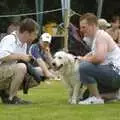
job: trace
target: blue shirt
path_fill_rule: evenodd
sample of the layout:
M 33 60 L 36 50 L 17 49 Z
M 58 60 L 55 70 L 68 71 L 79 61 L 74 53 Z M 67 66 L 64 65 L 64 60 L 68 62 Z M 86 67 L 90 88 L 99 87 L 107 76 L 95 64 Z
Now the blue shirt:
M 40 58 L 41 58 L 46 61 L 47 58 L 48 60 L 48 58 L 46 54 L 41 48 L 39 44 L 40 43 L 35 43 L 37 44 L 32 44 L 29 49 L 29 54 L 33 56 L 33 57 L 37 59 Z

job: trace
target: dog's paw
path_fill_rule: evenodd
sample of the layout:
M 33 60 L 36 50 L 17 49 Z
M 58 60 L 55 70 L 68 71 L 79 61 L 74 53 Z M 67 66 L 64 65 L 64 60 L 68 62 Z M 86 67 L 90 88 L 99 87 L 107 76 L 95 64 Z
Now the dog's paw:
M 72 99 L 70 103 L 71 104 L 77 104 L 77 100 L 73 99 Z

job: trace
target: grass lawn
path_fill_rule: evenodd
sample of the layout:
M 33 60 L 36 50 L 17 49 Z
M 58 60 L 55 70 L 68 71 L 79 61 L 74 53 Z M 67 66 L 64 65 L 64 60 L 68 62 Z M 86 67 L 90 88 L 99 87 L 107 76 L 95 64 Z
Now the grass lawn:
M 67 90 L 66 90 L 61 82 L 62 81 L 52 81 L 51 84 L 42 83 L 39 87 L 34 88 L 29 91 L 28 95 L 23 95 L 22 91 L 20 92 L 19 93 L 20 97 L 24 98 L 25 99 L 33 101 L 34 103 L 30 105 L 5 105 L 1 103 L 0 104 L 0 120 L 120 120 L 120 102 L 112 103 L 101 105 L 71 105 L 67 103 L 67 99 L 68 95 L 67 94 Z

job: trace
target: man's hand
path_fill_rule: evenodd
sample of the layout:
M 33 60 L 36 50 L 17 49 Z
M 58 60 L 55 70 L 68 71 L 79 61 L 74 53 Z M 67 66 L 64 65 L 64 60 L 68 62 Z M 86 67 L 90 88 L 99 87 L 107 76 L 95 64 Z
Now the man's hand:
M 19 56 L 19 60 L 24 60 L 22 61 L 29 62 L 32 58 L 32 56 L 30 55 L 24 54 L 20 54 Z

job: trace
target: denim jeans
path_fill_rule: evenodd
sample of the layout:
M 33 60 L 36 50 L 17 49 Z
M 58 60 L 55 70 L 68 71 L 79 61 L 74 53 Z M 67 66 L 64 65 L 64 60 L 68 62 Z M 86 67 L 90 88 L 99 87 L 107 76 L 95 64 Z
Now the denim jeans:
M 86 61 L 82 61 L 80 64 L 79 69 L 80 75 L 80 79 L 83 84 L 92 84 L 96 83 L 97 84 L 99 89 L 101 89 L 101 92 L 109 92 L 117 90 L 119 87 L 120 89 L 120 76 L 117 71 L 113 70 L 113 65 L 111 64 L 107 65 L 93 64 L 89 62 Z

